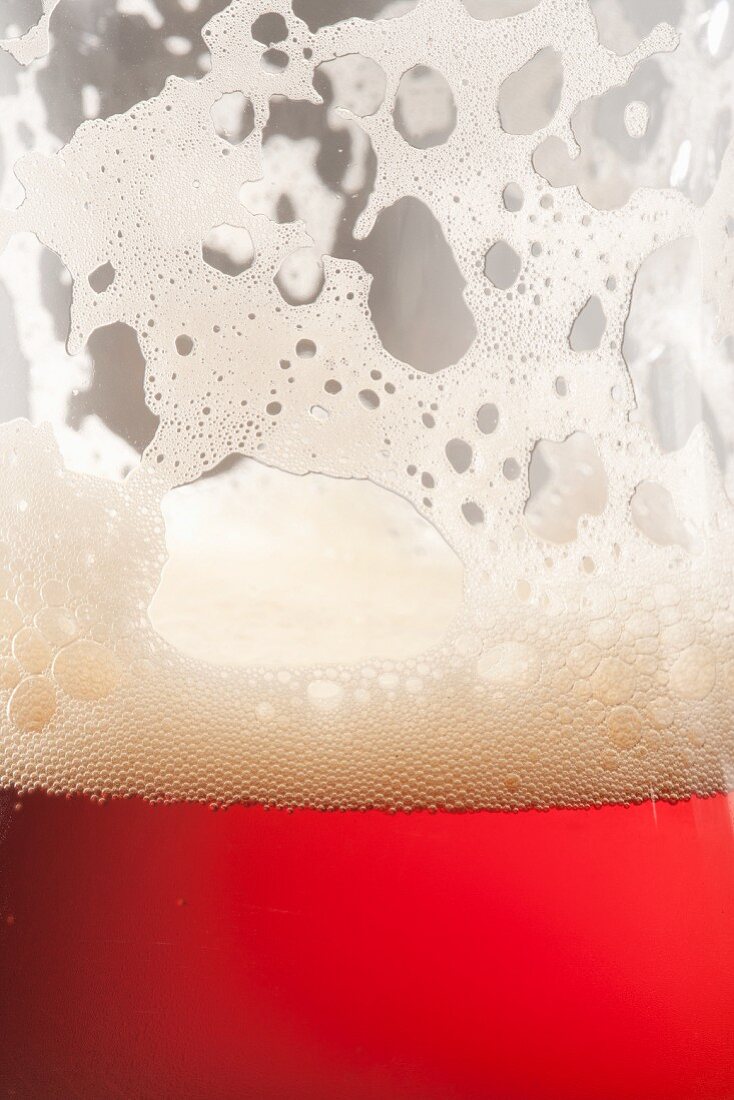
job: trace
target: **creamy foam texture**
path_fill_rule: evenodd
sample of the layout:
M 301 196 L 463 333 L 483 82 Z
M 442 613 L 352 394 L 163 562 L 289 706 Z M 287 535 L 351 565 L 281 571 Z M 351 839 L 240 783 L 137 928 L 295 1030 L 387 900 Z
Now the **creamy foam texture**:
M 734 665 L 731 553 L 733 242 L 733 148 L 711 161 L 709 136 L 733 81 L 729 39 L 712 7 L 704 34 L 698 5 L 684 5 L 677 25 L 639 26 L 624 6 L 434 0 L 388 7 L 379 18 L 324 22 L 313 4 L 232 2 L 203 28 L 212 67 L 197 80 L 169 79 L 159 94 L 107 119 L 84 122 L 58 153 L 44 137 L 43 62 L 32 64 L 25 89 L 38 149 L 13 165 L 26 197 L 0 214 L 1 266 L 30 373 L 28 419 L 0 424 L 0 782 L 23 788 L 327 807 L 513 808 L 584 805 L 721 791 L 731 784 Z M 44 314 L 41 244 L 61 258 L 74 283 L 68 353 Z M 125 373 L 101 370 L 104 341 L 114 337 Z M 348 143 L 351 160 L 337 174 L 323 159 Z
M 284 666 L 358 662 L 370 659 L 398 660 L 417 656 L 439 644 L 462 606 L 462 570 L 459 560 L 434 529 L 423 522 L 409 503 L 364 481 L 346 481 L 314 476 L 304 479 L 252 464 L 211 481 L 200 481 L 171 493 L 163 502 L 169 558 L 149 610 L 152 622 L 161 635 L 189 656 L 218 664 Z

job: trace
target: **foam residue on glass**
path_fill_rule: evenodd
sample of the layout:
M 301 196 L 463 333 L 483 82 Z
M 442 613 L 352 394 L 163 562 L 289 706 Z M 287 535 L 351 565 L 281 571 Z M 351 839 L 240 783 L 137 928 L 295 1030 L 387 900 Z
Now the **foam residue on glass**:
M 499 5 L 451 0 L 369 6 L 368 19 L 318 3 L 117 4 L 150 58 L 148 92 L 82 75 L 65 109 L 53 52 L 75 44 L 62 0 L 51 16 L 51 53 L 14 73 L 0 130 L 8 164 L 0 195 L 0 313 L 9 332 L 10 405 L 0 435 L 0 782 L 28 788 L 293 805 L 480 808 L 575 805 L 713 793 L 731 784 L 734 668 L 730 498 L 734 474 L 734 152 L 731 144 L 732 34 L 720 4 L 674 4 L 675 27 L 645 19 L 646 6 L 561 0 Z

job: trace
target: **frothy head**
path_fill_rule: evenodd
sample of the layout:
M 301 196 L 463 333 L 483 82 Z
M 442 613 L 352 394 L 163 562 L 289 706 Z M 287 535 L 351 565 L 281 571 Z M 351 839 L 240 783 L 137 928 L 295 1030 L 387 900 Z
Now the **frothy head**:
M 726 213 L 734 172 L 731 148 L 713 171 L 705 152 L 712 73 L 729 88 L 729 68 L 695 30 L 693 12 L 641 32 L 618 15 L 541 2 L 501 18 L 460 0 L 427 0 L 373 19 L 320 20 L 279 1 L 265 15 L 250 2 L 235 0 L 202 28 L 209 69 L 195 80 L 168 79 L 157 95 L 78 126 L 60 153 L 45 154 L 54 120 L 40 72 L 32 82 L 36 151 L 14 165 L 25 197 L 2 217 L 1 279 L 13 272 L 18 345 L 33 367 L 23 409 L 31 418 L 0 426 L 0 530 L 5 531 L 0 597 L 0 780 L 20 786 L 285 805 L 487 808 L 586 804 L 717 791 L 729 784 L 733 669 L 729 482 L 732 466 L 731 238 Z M 68 353 L 48 319 L 48 265 L 73 283 Z M 700 144 L 686 137 L 693 88 Z M 641 81 L 654 64 L 664 84 Z

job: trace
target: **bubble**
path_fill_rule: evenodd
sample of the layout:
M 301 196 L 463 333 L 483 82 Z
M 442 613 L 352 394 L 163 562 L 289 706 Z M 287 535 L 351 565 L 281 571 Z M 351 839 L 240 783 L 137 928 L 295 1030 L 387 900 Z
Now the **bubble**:
M 59 651 L 53 662 L 52 673 L 61 690 L 73 698 L 83 700 L 94 700 L 103 698 L 116 688 L 119 677 L 118 664 L 113 654 L 98 643 L 81 638 Z
M 13 655 L 28 673 L 40 673 L 46 668 L 50 661 L 52 652 L 50 647 L 41 633 L 33 627 L 24 627 L 14 635 L 12 647 Z
M 473 455 L 472 449 L 470 445 L 464 441 L 459 439 L 451 439 L 446 445 L 445 450 L 446 456 L 456 473 L 465 473 L 470 467 Z
M 572 349 L 577 352 L 593 351 L 599 347 L 603 335 L 606 329 L 606 317 L 598 296 L 592 295 L 584 305 L 574 320 L 570 333 L 569 340 Z
M 659 697 L 651 700 L 647 708 L 647 712 L 653 726 L 657 729 L 670 729 L 675 719 L 675 707 L 672 701 L 665 697 Z
M 693 645 L 686 649 L 678 658 L 672 668 L 670 678 L 672 687 L 677 694 L 686 699 L 697 700 L 704 700 L 713 689 L 716 679 L 716 659 L 708 648 L 701 645 Z
M 513 285 L 518 278 L 521 268 L 521 261 L 519 255 L 506 241 L 501 240 L 494 243 L 486 254 L 484 264 L 484 274 L 497 289 L 507 289 Z
M 380 398 L 373 390 L 367 389 L 359 391 L 358 397 L 361 404 L 368 410 L 375 410 L 380 404 Z
M 590 642 L 584 642 L 572 649 L 566 659 L 566 664 L 575 677 L 589 678 L 598 667 L 602 654 L 601 648 Z
M 510 212 L 517 212 L 522 209 L 524 201 L 524 196 L 521 188 L 516 182 L 511 182 L 507 184 L 502 193 L 503 202 L 506 209 Z
M 287 304 L 298 305 L 313 302 L 320 294 L 324 284 L 324 275 L 323 264 L 317 251 L 309 247 L 304 247 L 293 252 L 283 260 L 275 277 L 275 283 Z
M 98 294 L 102 294 L 114 283 L 115 271 L 108 260 L 89 274 L 88 279 L 90 285 L 94 292 Z
M 223 223 L 214 227 L 207 233 L 202 242 L 202 257 L 205 264 L 223 274 L 235 278 L 241 275 L 250 268 L 254 260 L 254 248 L 251 235 L 246 228 Z
M 456 126 L 457 111 L 452 91 L 444 76 L 437 70 L 425 65 L 416 65 L 402 75 L 398 86 L 393 114 L 395 128 L 410 145 L 420 149 L 428 149 L 446 142 Z
M 278 12 L 268 12 L 261 15 L 252 23 L 251 30 L 252 36 L 256 41 L 269 46 L 281 42 L 288 37 L 288 27 L 283 15 Z
M 296 353 L 299 358 L 309 359 L 315 357 L 317 350 L 316 344 L 312 340 L 305 338 L 298 340 L 296 347 Z
M 7 712 L 10 723 L 23 733 L 33 733 L 41 731 L 52 720 L 56 707 L 56 699 L 53 687 L 44 676 L 30 676 L 19 683 L 13 691 L 7 705 Z
M 78 632 L 77 622 L 72 614 L 65 608 L 55 606 L 42 608 L 34 617 L 34 623 L 46 641 L 52 645 L 61 646 L 73 640 Z
M 180 356 L 187 356 L 191 354 L 194 346 L 193 340 L 186 334 L 181 334 L 176 337 L 175 344 L 176 350 Z
M 477 426 L 480 432 L 485 435 L 492 434 L 497 428 L 499 421 L 499 411 L 496 405 L 492 403 L 485 403 L 478 410 L 476 416 Z
M 272 48 L 265 51 L 262 55 L 261 60 L 261 64 L 265 71 L 272 72 L 280 72 L 287 68 L 290 60 L 288 55 L 285 51 L 278 49 Z
M 633 695 L 635 683 L 635 677 L 633 668 L 616 657 L 605 657 L 600 662 L 592 678 L 592 684 L 594 695 L 601 701 L 608 704 L 620 704 L 625 702 Z
M 461 506 L 461 511 L 464 518 L 470 526 L 478 526 L 484 523 L 485 518 L 483 509 L 474 501 L 466 501 Z

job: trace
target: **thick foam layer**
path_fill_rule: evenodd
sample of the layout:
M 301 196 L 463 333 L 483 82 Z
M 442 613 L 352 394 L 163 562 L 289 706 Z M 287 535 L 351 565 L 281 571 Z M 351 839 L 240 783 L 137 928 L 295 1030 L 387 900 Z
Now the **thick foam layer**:
M 311 474 L 306 480 L 252 463 L 172 492 L 163 501 L 168 559 L 150 608 L 151 622 L 163 637 L 186 655 L 220 665 L 285 667 L 415 657 L 441 643 L 462 605 L 462 571 L 460 562 L 437 533 L 402 498 L 382 492 L 368 482 L 330 479 Z
M 0 529 L 6 544 L 0 608 L 0 781 L 21 786 L 294 805 L 496 808 L 582 804 L 713 792 L 729 785 L 732 755 L 731 507 L 724 488 L 732 474 L 731 201 L 734 167 L 732 147 L 714 162 L 688 135 L 693 101 L 699 135 L 733 82 L 727 39 L 701 35 L 698 9 L 685 5 L 676 29 L 660 24 L 620 55 L 600 45 L 598 35 L 630 34 L 634 18 L 555 0 L 496 20 L 457 0 L 423 0 L 395 17 L 310 25 L 278 1 L 266 15 L 279 37 L 264 42 L 257 4 L 235 0 L 204 27 L 212 69 L 198 80 L 169 79 L 160 94 L 116 115 L 83 123 L 58 154 L 29 154 L 14 165 L 26 198 L 0 221 L 6 251 L 1 260 L 31 374 L 27 411 L 54 429 L 16 420 L 0 428 Z M 60 257 L 74 281 L 68 358 L 48 324 L 40 242 Z M 196 481 L 236 455 L 299 474 L 333 475 L 322 490 L 251 463 Z M 653 60 L 662 75 L 641 90 L 639 76 Z

